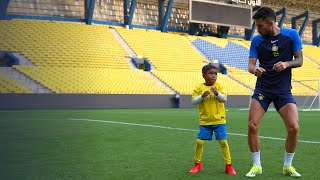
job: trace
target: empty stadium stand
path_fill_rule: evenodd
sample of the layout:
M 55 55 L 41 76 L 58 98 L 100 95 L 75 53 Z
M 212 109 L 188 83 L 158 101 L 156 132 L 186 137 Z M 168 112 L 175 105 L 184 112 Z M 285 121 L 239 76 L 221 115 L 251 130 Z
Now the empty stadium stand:
M 206 59 L 192 47 L 190 39 L 195 38 L 192 36 L 188 36 L 170 33 L 162 33 L 158 31 L 134 29 L 132 30 L 127 30 L 123 28 L 116 28 L 120 34 L 134 51 L 138 54 L 149 59 L 156 69 L 151 72 L 158 77 L 169 86 L 173 89 L 182 94 L 191 94 L 195 86 L 204 81 L 201 75 L 201 69 L 205 63 L 209 63 Z M 250 90 L 234 81 L 225 75 L 219 74 L 219 81 L 225 86 L 227 94 L 234 95 L 250 95 Z M 223 42 L 220 42 L 221 46 L 223 46 Z
M 308 45 L 304 45 L 303 50 L 304 55 L 308 57 L 319 65 L 320 65 L 320 48 L 315 46 Z
M 158 77 L 163 81 L 167 83 L 170 87 L 176 90 L 181 94 L 185 95 L 188 94 L 192 94 L 193 91 L 196 86 L 201 83 L 205 81 L 204 80 L 202 76 L 201 71 L 195 72 L 189 72 L 167 71 L 157 71 L 155 70 L 151 72 L 156 75 Z M 224 87 L 224 91 L 229 95 L 250 95 L 250 89 L 245 87 L 242 85 L 237 83 L 224 74 L 219 73 L 217 81 Z
M 66 22 L 44 21 L 20 20 L 13 20 L 11 21 L 0 21 L 0 39 L 1 37 L 0 45 L 1 51 L 16 51 L 26 56 L 34 65 L 47 66 L 54 66 L 91 67 L 127 68 L 130 68 L 124 58 L 124 57 L 128 55 L 124 49 L 113 35 L 107 26 L 98 25 L 88 26 L 82 23 L 70 23 Z
M 122 28 L 115 28 L 133 50 L 139 55 L 143 57 L 148 58 L 152 64 L 157 70 L 172 71 L 199 71 L 207 60 L 190 45 L 190 41 L 183 35 L 167 33 L 162 33 L 158 31 L 152 30 L 139 29 L 129 30 Z
M 0 93 L 32 93 L 32 91 L 16 81 L 6 76 L 1 73 L 0 74 Z
M 95 25 L 89 26 L 79 23 L 48 21 L 20 20 L 11 21 L 0 21 L 0 38 L 4 41 L 0 41 L 0 51 L 19 52 L 30 60 L 34 66 L 15 66 L 13 67 L 56 93 L 121 94 L 171 94 L 175 91 L 181 94 L 191 94 L 194 87 L 203 81 L 201 74 L 201 67 L 210 61 L 217 60 L 227 67 L 228 75 L 219 74 L 218 81 L 222 84 L 229 95 L 250 95 L 255 85 L 256 77 L 247 72 L 247 64 L 250 42 L 237 39 L 224 39 L 212 37 L 200 37 L 177 33 L 163 33 L 154 30 L 136 29 L 129 30 L 121 27 L 114 28 L 136 54 L 148 59 L 155 69 L 151 71 L 152 75 L 141 70 L 132 69 L 125 58 L 131 56 L 123 47 L 107 26 L 103 25 Z M 300 82 L 293 82 L 293 94 L 298 95 L 305 95 L 316 94 L 319 87 L 316 81 L 300 81 L 319 78 L 318 48 L 313 46 L 304 46 L 307 58 L 305 60 L 304 66 L 293 70 L 293 79 Z M 164 82 L 171 90 L 162 85 L 155 77 Z
M 141 70 L 121 69 L 90 68 L 56 67 L 41 67 L 19 66 L 15 66 L 16 69 L 26 74 L 47 87 L 55 93 L 66 93 L 89 94 L 172 94 L 170 92 Z
M 5 28 L 0 28 L 0 37 L 4 40 L 0 42 L 0 50 L 19 52 L 26 56 L 35 66 L 15 66 L 16 69 L 29 76 L 41 84 L 47 87 L 56 93 L 83 93 L 118 94 L 172 94 L 148 74 L 140 70 L 132 70 L 125 58 L 128 54 L 106 26 L 99 25 L 89 26 L 78 23 L 73 23 L 42 21 L 20 20 L 14 20 L 12 21 L 0 21 L 1 26 Z
M 319 80 L 320 76 L 320 72 L 319 68 L 320 66 L 312 62 L 307 58 L 304 58 L 304 63 L 302 67 L 300 68 L 293 69 L 293 80 L 296 80 L 308 87 L 312 89 L 316 92 L 319 90 L 319 85 L 317 80 Z M 306 81 L 307 80 L 315 80 L 313 81 Z M 302 80 L 306 80 L 305 81 L 301 81 Z
M 201 39 L 197 39 L 192 42 L 203 54 L 204 54 L 211 60 L 218 60 L 220 63 L 235 67 L 246 70 L 247 68 L 247 62 L 249 50 L 243 46 L 240 45 L 236 43 L 234 43 L 225 39 L 224 41 L 227 41 L 227 43 L 223 48 L 215 43 L 220 44 L 219 41 L 213 41 L 213 43 L 210 42 L 212 42 Z M 217 39 L 219 38 L 214 38 Z

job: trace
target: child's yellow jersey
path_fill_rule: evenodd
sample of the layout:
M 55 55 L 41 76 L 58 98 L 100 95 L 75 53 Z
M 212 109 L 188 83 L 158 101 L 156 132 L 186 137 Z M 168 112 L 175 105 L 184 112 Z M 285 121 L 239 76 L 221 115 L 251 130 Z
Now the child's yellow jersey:
M 224 124 L 226 123 L 226 119 L 225 106 L 223 102 L 220 102 L 216 96 L 209 90 L 213 87 L 216 87 L 219 93 L 223 94 L 226 98 L 228 96 L 224 93 L 223 88 L 218 82 L 214 82 L 216 83 L 211 86 L 207 86 L 203 83 L 199 84 L 194 90 L 192 96 L 193 99 L 201 95 L 206 91 L 210 91 L 210 94 L 201 101 L 198 106 L 199 111 L 200 115 L 200 119 L 199 124 L 202 125 L 209 125 Z

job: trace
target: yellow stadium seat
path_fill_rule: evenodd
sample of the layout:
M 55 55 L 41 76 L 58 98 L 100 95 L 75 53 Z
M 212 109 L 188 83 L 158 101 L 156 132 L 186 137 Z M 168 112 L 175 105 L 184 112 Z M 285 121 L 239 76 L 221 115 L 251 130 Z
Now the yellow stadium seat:
M 32 93 L 32 90 L 29 89 L 18 82 L 0 73 L 0 83 L 1 81 L 0 89 L 0 93 Z

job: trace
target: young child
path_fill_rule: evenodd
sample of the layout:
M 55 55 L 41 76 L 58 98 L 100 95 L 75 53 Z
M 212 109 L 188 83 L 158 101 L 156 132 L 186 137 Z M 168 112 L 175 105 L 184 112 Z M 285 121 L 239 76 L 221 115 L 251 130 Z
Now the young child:
M 223 88 L 217 81 L 217 68 L 209 63 L 202 68 L 202 74 L 205 82 L 197 86 L 193 92 L 192 99 L 193 104 L 198 104 L 199 111 L 200 115 L 199 128 L 199 132 L 196 143 L 195 154 L 194 158 L 195 162 L 193 168 L 188 172 L 191 174 L 197 173 L 203 169 L 201 161 L 204 143 L 204 141 L 208 140 L 212 140 L 213 132 L 221 147 L 223 153 L 223 157 L 226 163 L 225 168 L 225 172 L 230 175 L 236 175 L 236 173 L 232 166 L 231 162 L 231 158 L 229 148 L 227 141 L 226 128 L 226 116 L 224 103 L 227 101 L 227 95 L 223 92 Z

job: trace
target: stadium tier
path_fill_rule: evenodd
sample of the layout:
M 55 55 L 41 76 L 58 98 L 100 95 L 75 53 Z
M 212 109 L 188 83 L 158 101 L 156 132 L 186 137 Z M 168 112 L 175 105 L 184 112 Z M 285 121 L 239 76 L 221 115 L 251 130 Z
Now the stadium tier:
M 251 41 L 249 41 L 237 38 L 228 38 L 229 40 L 230 41 L 234 43 L 238 44 L 242 46 L 244 46 L 244 47 L 249 49 L 251 44 Z
M 207 60 L 190 45 L 190 41 L 183 35 L 167 33 L 162 33 L 159 31 L 149 30 L 145 30 L 139 29 L 129 30 L 122 28 L 115 28 L 133 50 L 140 56 L 147 58 L 156 69 L 160 71 L 199 71 Z
M 20 66 L 15 66 L 16 69 L 31 77 L 31 78 L 47 87 L 51 90 L 56 93 L 98 94 L 170 94 L 170 92 L 149 76 L 143 70 L 119 69 L 95 68 L 84 68 L 62 67 L 42 67 Z
M 309 57 L 311 59 L 319 65 L 320 65 L 320 48 L 315 46 L 305 45 L 303 48 L 303 52 L 305 56 Z
M 229 71 L 228 75 L 233 79 L 239 82 L 247 87 L 251 88 L 249 89 L 255 89 L 256 77 L 249 73 L 249 72 L 242 69 L 239 69 L 231 66 L 227 66 L 228 71 Z
M 247 70 L 247 62 L 249 51 L 249 49 L 237 43 L 235 43 L 226 39 L 221 40 L 217 38 L 208 37 L 206 38 L 198 38 L 193 41 L 192 40 L 192 44 L 198 48 L 209 60 L 214 61 L 212 60 L 217 60 L 221 63 L 230 66 L 236 67 L 242 69 Z
M 301 82 L 303 84 L 310 88 L 311 88 L 315 91 L 318 91 L 319 82 L 318 81 L 320 77 L 319 65 L 311 61 L 307 58 L 304 58 L 304 62 L 302 67 L 300 68 L 293 69 L 293 80 L 297 80 L 298 81 L 305 80 Z M 305 81 L 307 80 L 315 80 L 313 81 Z
M 184 94 L 192 94 L 194 88 L 199 84 L 204 81 L 200 71 L 196 72 L 188 72 L 166 71 L 159 71 L 153 70 L 152 73 L 154 74 L 172 88 L 178 91 L 179 93 Z M 218 75 L 218 80 L 217 80 L 224 88 L 225 92 L 229 95 L 250 95 L 250 90 L 242 85 L 239 84 L 234 81 L 227 76 L 220 73 Z
M 114 94 L 171 94 L 175 91 L 182 94 L 191 94 L 194 87 L 203 81 L 201 74 L 201 69 L 203 65 L 213 60 L 217 60 L 227 68 L 228 74 L 219 74 L 218 81 L 224 85 L 226 92 L 230 95 L 250 95 L 255 85 L 256 77 L 247 72 L 247 65 L 250 41 L 235 39 L 226 39 L 211 37 L 190 36 L 185 34 L 175 33 L 163 33 L 155 30 L 135 29 L 130 30 L 120 27 L 115 27 L 115 31 L 104 25 L 88 25 L 77 23 L 50 21 L 18 20 L 0 21 L 0 37 L 4 40 L 0 42 L 0 51 L 18 52 L 25 56 L 35 66 L 13 66 L 19 71 L 27 75 L 39 83 L 47 87 L 55 93 L 83 93 Z M 320 78 L 317 53 L 319 53 L 319 48 L 311 46 L 304 46 L 306 56 L 303 67 L 293 70 L 293 79 L 300 82 L 293 82 L 293 94 L 298 95 L 305 95 L 316 94 L 319 87 L 317 81 L 305 81 Z M 118 33 L 132 50 L 138 55 L 148 59 L 154 68 L 151 72 L 155 77 L 145 71 L 134 69 L 126 59 L 132 55 L 127 52 L 113 33 Z M 173 91 L 168 90 L 159 80 L 170 87 Z
M 16 81 L 0 73 L 0 93 L 31 93 L 33 92 L 29 89 L 23 86 L 23 85 Z
M 117 40 L 107 26 L 98 25 L 90 26 L 78 23 L 53 22 L 45 21 L 13 20 L 15 21 L 0 21 L 3 28 L 0 28 L 0 36 L 4 41 L 0 41 L 0 51 L 11 51 L 20 52 L 32 62 L 34 66 L 15 66 L 15 68 L 51 90 L 55 93 L 87 93 L 110 94 L 169 94 L 171 93 L 149 75 L 141 70 L 135 70 L 130 67 L 125 59 L 129 55 Z M 23 34 L 20 29 L 24 29 Z
M 203 40 L 215 45 L 221 48 L 225 48 L 227 46 L 228 42 L 228 40 L 223 38 L 218 38 L 210 36 L 203 37 L 199 36 L 187 36 L 188 39 L 192 42 L 194 42 L 196 40 Z
M 129 67 L 124 57 L 128 55 L 124 49 L 114 36 L 107 26 L 100 25 L 88 26 L 82 23 L 75 23 L 48 21 L 16 20 L 10 21 L 0 21 L 0 51 L 10 51 L 19 52 L 28 58 L 36 66 L 89 67 L 129 68 Z

